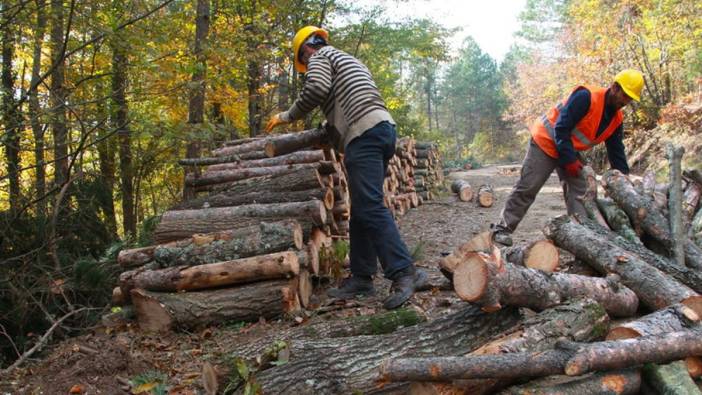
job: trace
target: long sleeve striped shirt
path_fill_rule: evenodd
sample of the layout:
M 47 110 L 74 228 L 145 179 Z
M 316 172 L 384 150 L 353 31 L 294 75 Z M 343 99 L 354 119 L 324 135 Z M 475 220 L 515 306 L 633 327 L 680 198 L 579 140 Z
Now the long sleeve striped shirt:
M 375 83 L 367 67 L 354 57 L 331 46 L 324 46 L 311 56 L 308 62 L 304 85 L 298 97 L 289 110 L 282 114 L 282 118 L 287 121 L 300 119 L 317 107 L 321 107 L 329 125 L 333 126 L 339 134 L 338 148 L 342 151 L 349 142 L 382 121 L 394 122 L 387 109 Z

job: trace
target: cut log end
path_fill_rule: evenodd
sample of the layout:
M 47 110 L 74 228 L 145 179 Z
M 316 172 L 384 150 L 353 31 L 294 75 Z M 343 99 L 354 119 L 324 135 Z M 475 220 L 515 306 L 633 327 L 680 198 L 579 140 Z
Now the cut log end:
M 334 195 L 334 190 L 331 188 L 327 188 L 325 193 L 324 195 L 323 202 L 326 209 L 329 210 L 333 209 L 335 200 Z
M 680 302 L 683 304 L 683 305 L 692 310 L 697 317 L 697 319 L 689 313 L 685 313 L 688 319 L 692 321 L 698 321 L 702 316 L 702 295 L 694 295 L 689 297 Z
M 301 305 L 304 308 L 308 308 L 310 304 L 310 298 L 312 294 L 313 290 L 313 286 L 311 281 L 309 272 L 305 270 L 301 270 L 298 279 L 298 294 Z
M 690 374 L 691 378 L 696 379 L 702 377 L 702 358 L 695 356 L 691 357 L 686 357 L 685 362 L 687 369 L 688 373 Z
M 172 317 L 161 303 L 150 297 L 142 289 L 134 289 L 130 292 L 135 308 L 136 315 L 139 317 L 139 326 L 143 331 L 150 332 L 166 332 L 172 329 L 174 323 Z
M 524 261 L 524 265 L 529 268 L 537 269 L 546 272 L 554 272 L 558 268 L 559 262 L 559 253 L 558 249 L 551 241 L 545 240 L 539 240 L 532 245 L 526 255 Z
M 480 299 L 485 292 L 488 282 L 488 266 L 484 259 L 477 253 L 467 253 L 463 261 L 459 263 L 455 269 L 453 278 L 455 291 L 461 299 L 468 301 L 474 301 Z
M 606 340 L 616 340 L 636 338 L 643 335 L 636 330 L 632 328 L 624 327 L 616 327 L 609 331 L 606 337 Z

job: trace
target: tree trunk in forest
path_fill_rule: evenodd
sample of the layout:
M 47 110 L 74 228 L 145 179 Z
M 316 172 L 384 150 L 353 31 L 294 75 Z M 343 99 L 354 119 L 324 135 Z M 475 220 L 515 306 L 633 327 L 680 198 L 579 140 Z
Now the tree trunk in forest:
M 538 240 L 524 245 L 519 245 L 502 249 L 502 255 L 506 261 L 516 265 L 534 269 L 549 273 L 556 271 L 559 265 L 560 253 L 550 240 Z
M 4 144 L 7 172 L 7 177 L 9 185 L 9 204 L 11 213 L 18 213 L 22 204 L 20 184 L 20 149 L 21 117 L 20 108 L 15 97 L 15 76 L 13 70 L 13 61 L 15 57 L 16 27 L 19 26 L 18 22 L 12 19 L 11 11 L 7 9 L 9 3 L 3 2 L 2 7 L 3 14 L 1 19 L 2 25 L 2 69 L 0 73 L 2 106 L 2 116 L 4 131 L 2 139 Z
M 293 340 L 288 343 L 291 357 L 288 363 L 258 372 L 256 378 L 261 387 L 263 393 L 336 393 L 372 393 L 378 390 L 379 382 L 378 366 L 385 359 L 406 356 L 453 355 L 467 352 L 483 343 L 496 332 L 500 332 L 512 327 L 520 320 L 516 310 L 507 309 L 491 314 L 486 314 L 471 306 L 465 306 L 455 313 L 426 323 L 402 329 L 387 335 L 349 337 L 326 339 Z M 239 349 L 235 354 L 253 360 L 257 355 L 248 354 L 245 349 Z M 400 389 L 407 387 L 406 382 L 398 385 L 386 384 L 383 391 L 391 391 L 394 387 Z
M 484 184 L 478 188 L 477 197 L 477 201 L 480 207 L 491 207 L 495 200 L 494 191 L 491 185 Z
M 599 304 L 591 299 L 578 299 L 559 306 L 554 306 L 524 320 L 519 330 L 508 332 L 499 336 L 494 340 L 473 351 L 470 355 L 488 355 L 530 351 L 535 352 L 548 350 L 553 348 L 557 341 L 563 338 L 574 341 L 584 342 L 600 340 L 604 328 L 608 327 L 609 317 Z M 474 380 L 457 380 L 450 384 L 433 384 L 441 390 L 453 389 L 455 393 L 478 395 L 493 393 L 497 390 L 510 384 L 509 380 L 478 379 Z
M 296 280 L 276 280 L 249 284 L 237 287 L 199 292 L 161 293 L 135 289 L 130 291 L 140 328 L 146 331 L 162 332 L 179 329 L 191 329 L 229 321 L 256 321 L 261 317 L 271 319 L 299 309 L 296 291 L 297 287 Z
M 302 132 L 267 139 L 264 149 L 268 157 L 274 157 L 283 155 L 309 147 L 319 147 L 327 143 L 328 137 L 327 131 L 323 128 L 318 128 L 304 131 Z
M 45 217 L 47 214 L 47 199 L 43 197 L 46 193 L 46 169 L 44 155 L 45 145 L 44 141 L 45 131 L 40 118 L 41 114 L 41 106 L 38 97 L 38 86 L 41 73 L 42 51 L 44 36 L 47 24 L 46 9 L 45 11 L 46 0 L 36 0 L 36 25 L 34 34 L 32 68 L 30 86 L 28 93 L 28 101 L 30 122 L 34 139 L 34 151 L 36 171 L 35 178 L 36 199 L 38 199 L 36 211 L 39 217 Z
M 199 210 L 188 210 L 168 211 L 164 213 L 154 235 L 156 242 L 161 243 L 189 237 L 196 233 L 207 233 L 230 229 L 236 229 L 258 223 L 264 219 L 278 219 L 295 218 L 302 223 L 311 222 L 317 225 L 324 225 L 327 221 L 326 209 L 321 201 L 313 200 L 314 201 L 272 204 L 256 204 L 232 207 L 211 208 Z
M 490 255 L 480 252 L 468 253 L 455 269 L 453 273 L 453 280 L 455 289 L 460 298 L 482 307 L 487 312 L 496 311 L 504 305 L 526 307 L 539 311 L 578 297 L 589 297 L 599 302 L 610 315 L 622 317 L 632 316 L 636 312 L 638 305 L 638 298 L 633 291 L 619 284 L 617 275 L 605 279 L 574 274 L 554 273 L 545 273 L 541 271 L 513 265 L 503 260 L 496 247 Z
M 498 394 L 503 395 L 572 395 L 595 394 L 622 395 L 635 395 L 640 393 L 641 382 L 642 378 L 639 369 L 629 369 L 625 370 L 606 372 L 598 372 L 588 375 L 574 378 L 567 376 L 553 376 L 541 379 L 531 381 L 525 384 L 508 388 Z
M 113 139 L 108 136 L 108 128 L 104 127 L 105 123 L 110 117 L 105 101 L 101 100 L 96 104 L 97 120 L 103 124 L 96 130 L 96 136 L 99 141 L 96 145 L 98 153 L 98 158 L 101 178 L 100 182 L 104 185 L 105 190 L 104 197 L 99 198 L 105 219 L 105 224 L 110 234 L 113 239 L 118 239 L 117 220 L 115 212 L 114 196 L 115 178 L 115 153 L 117 150 Z M 104 97 L 106 89 L 103 82 L 101 81 L 96 83 L 96 91 L 100 97 Z
M 261 128 L 262 124 L 261 103 L 261 99 L 259 91 L 262 73 L 261 66 L 255 57 L 248 60 L 247 71 L 248 107 L 248 121 L 250 137 L 257 137 Z M 254 44 L 247 44 L 252 53 L 258 51 L 257 47 L 258 43 Z
M 673 257 L 679 266 L 685 266 L 686 259 L 684 246 L 687 242 L 686 233 L 683 228 L 682 195 L 682 175 L 681 162 L 684 151 L 684 147 L 676 146 L 669 142 L 666 149 L 666 155 L 669 161 L 669 181 L 670 185 L 668 202 L 669 204 L 669 217 L 670 231 L 672 239 L 672 247 Z M 702 261 L 698 263 L 702 264 Z
M 702 273 L 686 266 L 681 267 L 669 259 L 655 253 L 649 250 L 641 244 L 630 241 L 621 235 L 603 228 L 593 222 L 583 221 L 582 225 L 599 236 L 621 248 L 636 255 L 648 264 L 669 275 L 681 283 L 689 287 L 697 293 L 702 293 Z
M 51 21 L 50 38 L 51 60 L 53 69 L 51 73 L 50 93 L 51 121 L 50 121 L 54 142 L 54 185 L 60 189 L 68 181 L 69 174 L 68 162 L 68 132 L 65 113 L 66 93 L 64 85 L 65 78 L 64 39 L 64 12 L 62 0 L 51 0 Z M 63 198 L 64 202 L 69 199 Z
M 673 236 L 669 229 L 669 222 L 660 212 L 653 207 L 653 201 L 637 193 L 628 178 L 618 171 L 614 170 L 609 170 L 604 176 L 608 193 L 612 198 L 627 214 L 632 221 L 635 227 L 643 230 L 670 251 L 672 251 L 674 245 Z M 698 269 L 702 269 L 702 250 L 689 240 L 684 244 L 685 262 L 688 267 Z
M 577 258 L 589 264 L 601 273 L 617 273 L 621 278 L 622 284 L 635 292 L 643 304 L 652 310 L 657 310 L 682 301 L 691 297 L 699 298 L 699 295 L 695 292 L 649 264 L 636 255 L 622 248 L 581 225 L 575 223 L 569 216 L 560 216 L 551 220 L 544 231 L 545 235 L 558 246 L 572 253 Z
M 456 193 L 461 201 L 467 202 L 471 201 L 473 197 L 473 193 L 471 185 L 467 181 L 458 179 L 451 184 L 451 188 L 452 192 Z
M 120 287 L 124 293 L 136 288 L 152 291 L 167 292 L 174 292 L 206 289 L 260 281 L 290 278 L 297 276 L 300 271 L 297 255 L 294 251 L 285 251 L 265 255 L 200 265 L 171 267 L 163 269 L 151 270 L 139 270 L 123 273 L 120 277 Z
M 128 105 L 126 100 L 128 59 L 129 50 L 127 42 L 122 35 L 116 33 L 110 42 L 112 51 L 112 90 L 111 94 L 112 104 L 111 112 L 113 128 L 117 131 L 119 142 L 119 152 L 121 187 L 123 228 L 125 236 L 130 234 L 135 236 L 137 222 L 135 208 L 134 183 L 134 174 L 131 145 L 131 131 L 128 125 L 129 121 Z M 121 2 L 116 1 L 112 4 L 117 15 L 122 15 Z
M 196 158 L 200 156 L 201 142 L 198 136 L 204 122 L 206 84 L 207 58 L 207 54 L 203 51 L 207 46 L 207 38 L 210 26 L 210 0 L 198 0 L 196 9 L 195 32 L 193 52 L 195 66 L 192 75 L 189 101 L 188 108 L 188 125 L 191 136 L 188 140 L 186 148 L 186 158 Z M 194 190 L 186 183 L 183 192 L 183 196 L 185 200 L 190 199 L 194 197 Z M 185 176 L 187 181 L 191 169 L 186 169 Z
M 123 267 L 131 267 L 144 264 L 155 260 L 161 267 L 166 266 L 197 265 L 241 258 L 281 251 L 291 248 L 298 249 L 303 248 L 303 235 L 301 227 L 296 221 L 290 220 L 275 222 L 261 222 L 244 228 L 205 234 L 197 234 L 187 239 L 175 241 L 171 243 L 120 251 L 117 262 Z

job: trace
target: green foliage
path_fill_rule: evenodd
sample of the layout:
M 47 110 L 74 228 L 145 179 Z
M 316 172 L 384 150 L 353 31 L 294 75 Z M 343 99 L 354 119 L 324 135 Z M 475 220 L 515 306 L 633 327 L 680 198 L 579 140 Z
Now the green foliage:
M 167 376 L 163 372 L 157 371 L 148 371 L 132 377 L 129 381 L 133 392 L 138 393 L 147 393 L 153 395 L 165 395 L 168 393 L 167 380 Z

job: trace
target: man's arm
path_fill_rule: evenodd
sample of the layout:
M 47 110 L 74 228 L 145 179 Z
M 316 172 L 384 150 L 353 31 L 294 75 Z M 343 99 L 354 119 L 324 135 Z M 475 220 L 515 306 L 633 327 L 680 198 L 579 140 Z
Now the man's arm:
M 612 168 L 620 171 L 625 174 L 628 174 L 630 170 L 627 163 L 627 159 L 623 142 L 623 127 L 621 124 L 617 129 L 606 141 L 606 145 L 609 161 Z
M 555 142 L 559 156 L 558 160 L 560 166 L 564 166 L 577 160 L 576 152 L 571 141 L 571 133 L 579 121 L 586 115 L 589 110 L 591 100 L 589 91 L 585 89 L 581 89 L 572 93 L 568 99 L 566 104 L 561 110 L 558 118 L 554 127 L 556 136 Z
M 332 68 L 329 59 L 324 56 L 315 56 L 313 55 L 308 62 L 304 85 L 298 97 L 288 111 L 283 112 L 280 116 L 283 121 L 289 122 L 300 119 L 317 107 L 324 103 L 331 89 L 332 79 Z

